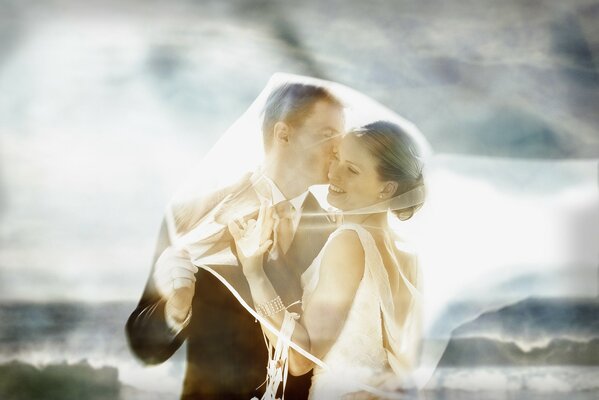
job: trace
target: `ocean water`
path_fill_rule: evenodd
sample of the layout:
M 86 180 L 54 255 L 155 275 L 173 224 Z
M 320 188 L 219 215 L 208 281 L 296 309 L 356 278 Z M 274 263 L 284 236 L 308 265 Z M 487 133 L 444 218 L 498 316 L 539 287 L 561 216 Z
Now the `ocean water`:
M 571 400 L 599 398 L 599 366 L 570 366 L 502 367 L 476 367 L 472 368 L 462 367 L 450 368 L 446 367 L 438 369 L 429 383 L 424 393 L 425 399 L 469 400 L 480 399 L 498 400 L 503 399 L 562 399 L 567 398 Z
M 132 302 L 94 303 L 51 303 L 45 304 L 23 303 L 0 304 L 0 364 L 16 360 L 40 367 L 47 365 L 63 363 L 73 365 L 84 361 L 94 367 L 110 366 L 118 369 L 118 377 L 121 383 L 126 386 L 122 392 L 126 399 L 147 398 L 177 398 L 180 391 L 184 369 L 184 346 L 168 361 L 158 366 L 146 366 L 136 359 L 129 350 L 124 329 L 127 318 L 136 305 Z M 138 394 L 138 390 L 143 390 L 143 395 Z
M 87 303 L 55 303 L 49 304 L 13 303 L 0 305 L 0 365 L 15 360 L 41 367 L 54 364 L 75 365 L 84 361 L 92 367 L 112 367 L 118 370 L 120 400 L 151 399 L 176 399 L 180 391 L 184 370 L 184 348 L 180 349 L 168 362 L 158 366 L 144 366 L 129 351 L 124 332 L 125 321 L 136 304 L 130 302 L 93 304 Z M 420 398 L 437 400 L 512 399 L 599 399 L 599 366 L 564 365 L 530 366 L 442 366 L 435 372 L 425 390 L 420 394 Z

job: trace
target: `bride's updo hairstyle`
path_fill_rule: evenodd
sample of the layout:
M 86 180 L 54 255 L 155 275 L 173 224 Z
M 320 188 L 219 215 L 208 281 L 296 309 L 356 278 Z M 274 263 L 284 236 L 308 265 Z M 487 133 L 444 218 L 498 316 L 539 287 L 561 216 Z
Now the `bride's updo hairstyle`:
M 399 125 L 386 121 L 377 121 L 351 131 L 350 134 L 354 134 L 368 150 L 378 161 L 377 171 L 382 181 L 393 181 L 398 183 L 398 187 L 393 197 L 398 196 L 424 184 L 422 172 L 423 164 L 418 154 L 416 144 L 408 133 L 403 130 Z M 402 221 L 410 218 L 423 205 L 421 203 L 410 207 L 391 211 Z

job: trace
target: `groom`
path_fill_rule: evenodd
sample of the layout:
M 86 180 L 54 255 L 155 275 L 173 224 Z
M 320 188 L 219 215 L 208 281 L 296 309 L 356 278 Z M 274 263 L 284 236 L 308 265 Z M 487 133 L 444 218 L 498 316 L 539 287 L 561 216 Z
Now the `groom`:
M 308 189 L 310 185 L 326 183 L 329 162 L 336 139 L 343 130 L 343 108 L 341 102 L 323 87 L 294 83 L 283 85 L 273 90 L 266 102 L 262 129 L 265 154 L 265 161 L 261 175 L 246 176 L 235 185 L 217 192 L 195 212 L 177 220 L 177 234 L 183 234 L 200 222 L 227 225 L 228 221 L 241 213 L 246 215 L 256 211 L 261 201 L 267 200 L 277 209 L 287 209 L 287 214 L 281 217 L 280 227 L 286 227 L 278 233 L 274 252 L 265 263 L 265 270 L 286 306 L 301 298 L 300 276 L 320 251 L 333 227 Z M 262 396 L 268 356 L 260 325 L 241 305 L 223 284 L 210 273 L 191 264 L 188 254 L 170 247 L 164 226 L 155 252 L 157 257 L 140 302 L 127 321 L 126 330 L 131 349 L 144 363 L 153 364 L 164 362 L 187 340 L 187 364 L 182 399 L 248 399 Z M 222 273 L 251 305 L 248 287 L 239 267 L 208 265 Z M 307 399 L 311 373 L 300 377 L 288 377 L 286 399 Z M 234 248 L 227 232 L 223 231 L 218 248 Z

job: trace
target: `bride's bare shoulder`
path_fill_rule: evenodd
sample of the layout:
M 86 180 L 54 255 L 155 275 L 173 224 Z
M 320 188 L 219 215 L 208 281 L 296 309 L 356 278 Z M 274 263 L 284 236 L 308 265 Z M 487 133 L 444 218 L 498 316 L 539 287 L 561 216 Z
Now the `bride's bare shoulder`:
M 343 270 L 345 274 L 352 274 L 360 277 L 364 270 L 364 250 L 358 235 L 354 230 L 342 230 L 335 234 L 328 243 L 325 249 L 322 262 L 324 267 L 330 270 Z

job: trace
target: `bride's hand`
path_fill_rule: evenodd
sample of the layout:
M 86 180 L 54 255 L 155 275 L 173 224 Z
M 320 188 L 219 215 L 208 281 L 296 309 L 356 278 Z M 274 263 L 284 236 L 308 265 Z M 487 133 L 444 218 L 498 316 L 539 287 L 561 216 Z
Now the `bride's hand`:
M 230 222 L 228 226 L 230 232 L 233 237 L 237 249 L 238 257 L 242 265 L 243 272 L 246 277 L 255 275 L 263 272 L 263 256 L 268 250 L 272 243 L 270 239 L 274 225 L 273 212 L 273 208 L 264 203 L 260 207 L 257 220 L 251 219 L 247 221 L 238 220 Z

